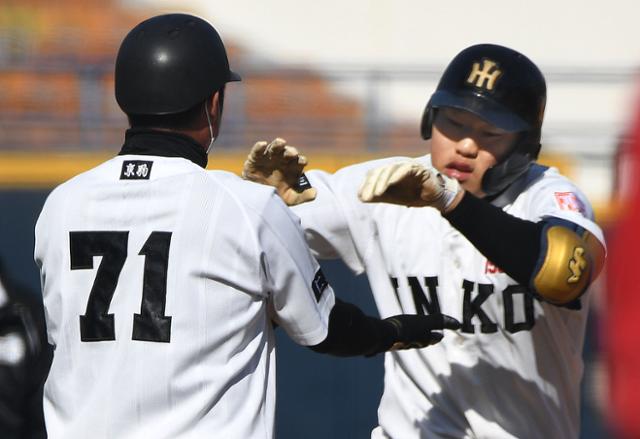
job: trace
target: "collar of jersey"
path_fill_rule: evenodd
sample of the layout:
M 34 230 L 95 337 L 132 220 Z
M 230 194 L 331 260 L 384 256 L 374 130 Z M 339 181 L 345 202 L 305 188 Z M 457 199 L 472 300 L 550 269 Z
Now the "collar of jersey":
M 208 157 L 203 147 L 190 137 L 179 133 L 162 131 L 145 128 L 131 128 L 126 131 L 125 136 L 125 141 L 118 155 L 148 155 L 166 157 L 180 157 L 191 161 L 201 167 L 206 169 Z

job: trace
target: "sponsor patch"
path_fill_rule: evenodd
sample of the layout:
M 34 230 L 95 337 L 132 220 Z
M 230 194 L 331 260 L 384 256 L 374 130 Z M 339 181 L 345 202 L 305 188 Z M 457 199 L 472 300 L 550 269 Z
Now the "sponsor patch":
M 120 178 L 122 180 L 148 180 L 150 177 L 151 169 L 154 161 L 129 160 L 123 161 Z
M 504 273 L 502 272 L 504 271 L 490 261 L 488 260 L 486 261 L 485 270 L 485 274 L 491 274 Z
M 328 287 L 328 282 L 325 277 L 321 269 L 318 269 L 312 282 L 312 289 L 314 293 L 316 300 L 319 302 L 323 292 Z
M 566 210 L 584 213 L 584 208 L 581 202 L 573 192 L 554 192 L 555 198 L 558 205 L 561 210 Z

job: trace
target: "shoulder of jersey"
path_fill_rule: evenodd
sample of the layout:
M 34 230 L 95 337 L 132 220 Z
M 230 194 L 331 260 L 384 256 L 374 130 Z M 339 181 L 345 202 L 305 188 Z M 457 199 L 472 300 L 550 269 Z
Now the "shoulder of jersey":
M 251 182 L 243 179 L 233 173 L 226 171 L 211 170 L 206 172 L 210 179 L 214 180 L 228 193 L 231 198 L 236 198 L 241 204 L 246 205 L 248 204 L 255 208 L 261 209 L 266 204 L 280 199 L 273 187 L 267 185 Z
M 76 189 L 86 189 L 88 184 L 90 184 L 93 179 L 102 172 L 107 171 L 112 164 L 113 161 L 117 159 L 117 155 L 116 157 L 108 160 L 94 167 L 72 177 L 56 186 L 50 193 L 47 198 L 50 201 L 63 194 L 67 194 Z
M 543 174 L 541 178 L 539 178 L 529 186 L 529 190 L 543 190 L 549 188 L 555 188 L 565 190 L 569 190 L 582 194 L 582 192 L 573 181 L 559 172 L 556 168 L 548 168 Z

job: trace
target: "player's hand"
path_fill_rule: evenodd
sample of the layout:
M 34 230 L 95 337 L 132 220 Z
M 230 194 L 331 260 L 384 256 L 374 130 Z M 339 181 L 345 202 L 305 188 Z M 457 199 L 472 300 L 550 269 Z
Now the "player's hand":
M 315 199 L 317 191 L 309 183 L 302 171 L 307 163 L 306 157 L 300 154 L 296 148 L 287 144 L 286 140 L 277 137 L 272 142 L 260 141 L 254 144 L 244 164 L 242 175 L 244 179 L 268 185 L 273 186 L 287 205 L 291 206 L 303 203 Z
M 389 350 L 396 350 L 420 348 L 435 344 L 442 340 L 443 336 L 442 332 L 437 332 L 446 329 L 450 329 L 454 330 L 462 328 L 460 322 L 452 317 L 442 314 L 437 314 L 433 315 L 397 315 L 383 320 L 393 326 L 396 336 L 395 341 Z
M 362 202 L 380 202 L 396 204 L 412 207 L 432 206 L 443 212 L 447 212 L 455 207 L 462 197 L 464 191 L 457 180 L 441 174 L 434 168 L 428 168 L 415 161 L 401 161 L 370 170 L 367 174 L 357 194 Z

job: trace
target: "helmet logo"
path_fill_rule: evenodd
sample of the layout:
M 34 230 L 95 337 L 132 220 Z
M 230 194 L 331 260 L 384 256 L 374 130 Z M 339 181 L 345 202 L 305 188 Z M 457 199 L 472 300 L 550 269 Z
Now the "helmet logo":
M 482 68 L 479 62 L 475 62 L 469 75 L 466 81 L 469 84 L 473 84 L 479 88 L 484 88 L 489 91 L 493 90 L 495 82 L 502 73 L 503 72 L 496 67 L 497 63 L 487 59 L 482 59 Z

